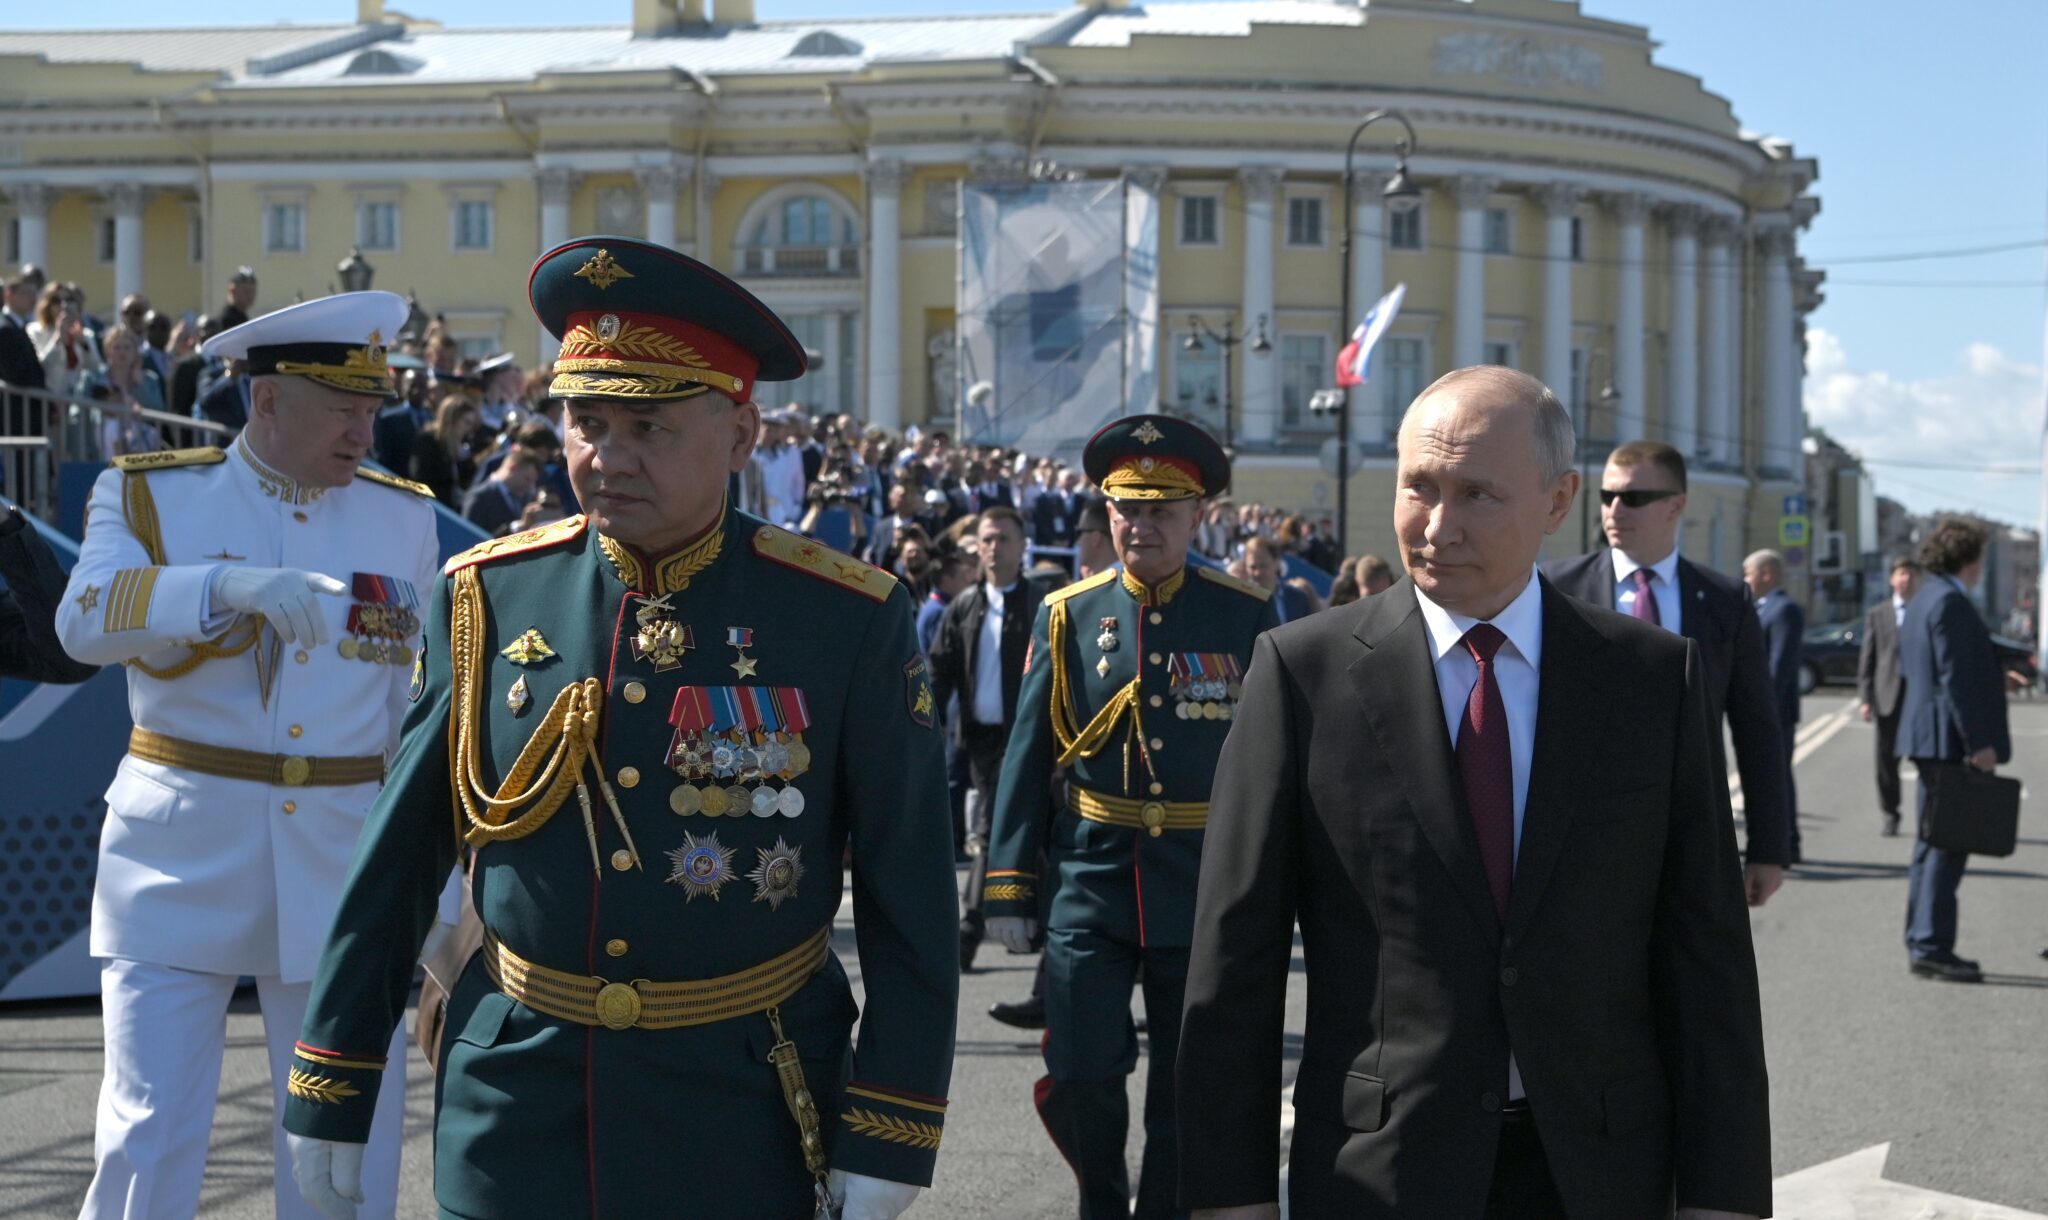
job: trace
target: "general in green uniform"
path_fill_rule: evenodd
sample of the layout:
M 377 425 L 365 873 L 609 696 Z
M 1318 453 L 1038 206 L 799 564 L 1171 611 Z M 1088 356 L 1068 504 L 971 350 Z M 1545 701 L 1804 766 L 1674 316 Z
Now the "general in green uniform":
M 728 507 L 724 477 L 746 462 L 758 424 L 751 383 L 800 376 L 805 354 L 778 318 L 731 280 L 670 250 L 628 239 L 594 237 L 544 254 L 529 286 L 537 316 L 563 343 L 552 392 L 566 399 L 570 472 L 588 514 L 476 547 L 448 563 L 436 596 L 402 746 L 366 831 L 313 992 L 285 1120 L 307 1196 L 345 1214 L 350 1142 L 365 1138 L 389 1032 L 403 1015 L 418 948 L 461 844 L 476 852 L 470 891 L 486 933 L 449 999 L 437 1091 L 435 1194 L 445 1216 L 803 1218 L 836 1195 L 849 1217 L 893 1217 L 930 1181 L 944 1121 L 957 998 L 957 909 L 941 745 L 908 592 L 885 573 Z M 866 1004 L 857 1045 L 849 1037 L 857 1010 L 831 938 L 846 857 L 852 861 L 853 909 Z
M 1038 614 L 996 802 L 985 903 L 990 935 L 1019 949 L 1028 942 L 1044 885 L 1051 888 L 1046 941 L 1046 1076 L 1034 1092 L 1046 1128 L 1079 1179 L 1081 1217 L 1126 1217 L 1132 1205 L 1124 1152 L 1129 1121 L 1125 1079 L 1138 1059 L 1129 999 L 1141 966 L 1150 1043 L 1143 1164 L 1137 1194 L 1138 1217 L 1176 1215 L 1172 1083 L 1201 849 L 1213 773 L 1257 634 L 1278 624 L 1268 592 L 1209 568 L 1188 568 L 1185 558 L 1202 502 L 1228 485 L 1229 462 L 1212 438 L 1192 424 L 1165 416 L 1133 416 L 1107 426 L 1088 443 L 1083 466 L 1110 501 L 1112 537 L 1122 566 L 1050 594 Z M 1035 874 L 1043 851 L 1049 876 Z

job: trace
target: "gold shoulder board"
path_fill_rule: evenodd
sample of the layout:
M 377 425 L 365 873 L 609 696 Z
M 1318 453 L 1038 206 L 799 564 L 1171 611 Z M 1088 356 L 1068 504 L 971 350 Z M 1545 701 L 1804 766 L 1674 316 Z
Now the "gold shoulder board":
M 366 467 L 357 468 L 356 477 L 399 490 L 407 491 L 419 496 L 431 499 L 436 498 L 433 490 L 425 484 Z
M 516 554 L 528 552 L 577 538 L 583 533 L 587 519 L 581 514 L 558 521 L 549 523 L 521 533 L 484 541 L 452 557 L 444 566 L 443 575 L 451 575 L 460 570 Z
M 1069 584 L 1047 594 L 1045 598 L 1045 604 L 1054 605 L 1083 592 L 1100 587 L 1117 579 L 1118 574 L 1117 569 L 1111 568 L 1077 582 Z
M 804 572 L 878 602 L 885 602 L 899 581 L 890 573 L 790 531 L 771 525 L 762 525 L 753 534 L 753 548 L 761 557 Z
M 1272 592 L 1256 584 L 1236 578 L 1221 570 L 1190 565 L 1201 577 L 1224 587 L 1248 596 L 1254 597 L 1263 602 L 1271 600 Z
M 198 447 L 116 456 L 112 462 L 113 467 L 126 473 L 221 463 L 225 459 L 225 451 L 216 447 Z

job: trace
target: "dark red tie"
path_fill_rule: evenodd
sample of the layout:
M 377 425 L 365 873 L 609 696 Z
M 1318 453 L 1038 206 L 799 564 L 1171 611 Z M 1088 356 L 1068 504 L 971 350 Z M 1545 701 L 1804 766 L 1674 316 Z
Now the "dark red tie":
M 1653 571 L 1639 566 L 1632 575 L 1635 586 L 1635 596 L 1631 612 L 1633 617 L 1661 627 L 1661 617 L 1653 591 Z
M 1481 622 L 1468 631 L 1461 642 L 1477 663 L 1478 677 L 1470 692 L 1461 721 L 1455 752 L 1467 805 L 1497 913 L 1504 919 L 1508 905 L 1514 868 L 1514 782 L 1508 720 L 1492 659 L 1507 637 L 1493 625 Z

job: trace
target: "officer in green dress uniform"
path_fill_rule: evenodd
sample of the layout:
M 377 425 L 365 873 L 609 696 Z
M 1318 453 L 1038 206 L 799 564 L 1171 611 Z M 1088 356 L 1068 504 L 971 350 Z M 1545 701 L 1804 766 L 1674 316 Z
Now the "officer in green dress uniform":
M 1016 720 L 999 785 L 984 898 L 990 936 L 1019 951 L 1032 940 L 1043 886 L 1051 889 L 1045 942 L 1046 1076 L 1035 1088 L 1035 1102 L 1052 1139 L 1078 1177 L 1082 1218 L 1127 1217 L 1132 1199 L 1124 1153 L 1128 1123 L 1125 1077 L 1135 1068 L 1138 1050 L 1129 997 L 1141 969 L 1150 1044 L 1143 1161 L 1137 1193 L 1138 1217 L 1177 1215 L 1173 1074 L 1193 919 L 1196 881 L 1213 772 L 1257 634 L 1278 624 L 1266 590 L 1185 561 L 1204 499 L 1228 486 L 1229 461 L 1211 437 L 1191 423 L 1164 416 L 1132 416 L 1103 428 L 1085 448 L 1084 469 L 1109 500 L 1111 537 L 1122 565 L 1050 594 L 1037 615 Z M 1064 780 L 1064 795 L 1054 801 L 1055 776 Z M 1035 875 L 1042 850 L 1049 875 Z
M 591 237 L 544 254 L 529 282 L 535 314 L 563 343 L 551 392 L 567 401 L 567 463 L 585 515 L 480 545 L 448 562 L 436 594 L 401 748 L 369 821 L 316 982 L 293 1069 L 287 1118 L 300 1187 L 329 1214 L 346 1216 L 390 1030 L 400 1020 L 439 884 L 465 845 L 475 853 L 470 890 L 485 936 L 449 998 L 439 1065 L 435 1190 L 443 1215 L 472 1218 L 660 1216 L 888 1220 L 929 1184 L 944 1122 L 957 999 L 957 908 L 941 744 L 908 591 L 883 572 L 732 509 L 726 479 L 747 462 L 759 424 L 752 383 L 801 376 L 805 355 L 783 322 L 720 273 L 657 245 Z M 849 1040 L 857 1009 L 831 940 L 847 854 L 865 1003 L 858 1045 Z

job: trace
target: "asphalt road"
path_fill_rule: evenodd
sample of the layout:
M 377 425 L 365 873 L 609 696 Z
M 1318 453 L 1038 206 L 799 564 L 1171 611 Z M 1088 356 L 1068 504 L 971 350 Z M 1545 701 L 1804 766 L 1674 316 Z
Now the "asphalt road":
M 2037 806 L 2023 816 L 2021 847 L 2010 859 L 1974 861 L 1961 891 L 1961 953 L 1981 959 L 1989 975 L 1984 986 L 1941 985 L 1908 976 L 1900 939 L 1910 838 L 1880 838 L 1869 727 L 1831 714 L 1845 706 L 1845 693 L 1826 689 L 1807 700 L 1807 740 L 1798 766 L 1807 862 L 1754 920 L 1771 1067 L 1775 1173 L 1783 1175 L 1889 1142 L 1885 1178 L 1972 1199 L 2048 1213 L 2048 965 L 2036 953 L 2048 943 L 2048 834 Z M 1022 996 L 1030 986 L 1033 961 L 984 947 L 979 969 L 965 978 L 951 1113 L 935 1186 L 912 1214 L 949 1220 L 1051 1218 L 1073 1215 L 1073 1183 L 1030 1109 L 1031 1084 L 1041 1072 L 1036 1039 L 988 1019 L 989 1003 Z M 0 1216 L 73 1216 L 90 1176 L 93 1117 L 100 1058 L 95 1002 L 0 1007 Z M 229 1219 L 270 1215 L 270 1088 L 262 1058 L 260 1021 L 251 998 L 235 1005 L 202 1215 Z M 430 1216 L 430 1085 L 416 1060 L 409 1095 L 402 1217 Z M 2013 705 L 2017 774 L 2029 782 L 2048 778 L 2048 703 Z M 854 968 L 851 926 L 842 918 L 838 948 Z M 1296 974 L 1289 1015 L 1299 1029 L 1302 981 Z M 1142 1110 L 1143 1070 L 1132 1078 L 1133 1114 Z

